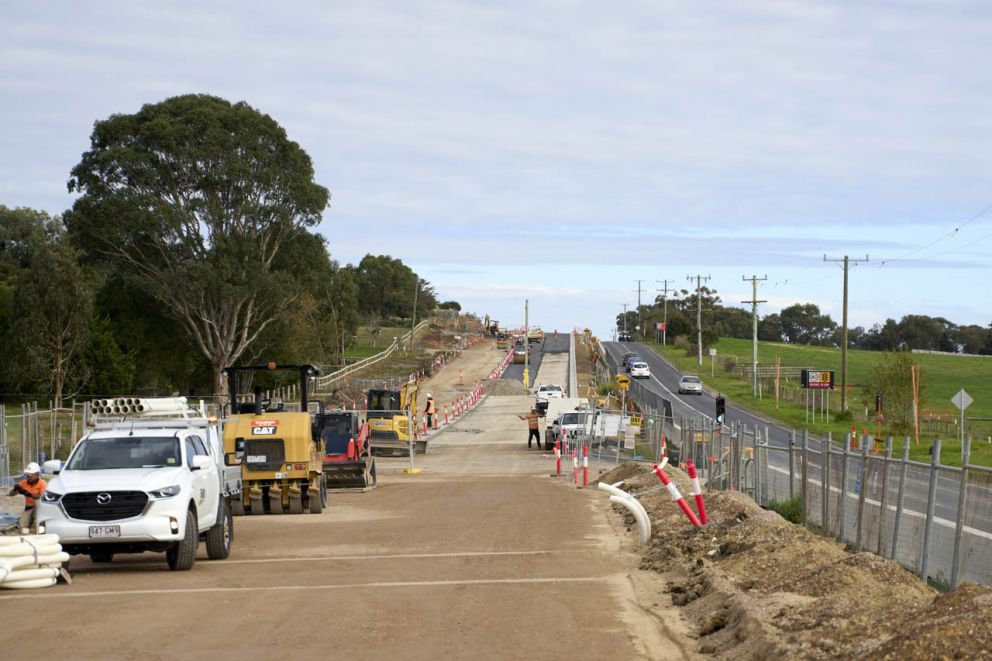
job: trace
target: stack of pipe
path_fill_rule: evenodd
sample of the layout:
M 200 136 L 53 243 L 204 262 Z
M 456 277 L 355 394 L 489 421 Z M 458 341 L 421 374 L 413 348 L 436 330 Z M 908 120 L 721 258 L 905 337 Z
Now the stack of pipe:
M 61 572 L 61 564 L 69 560 L 69 554 L 62 551 L 58 535 L 52 534 L 39 535 L 11 536 L 0 537 L 0 589 L 23 589 L 49 587 L 55 585 Z
M 157 415 L 182 414 L 188 411 L 187 401 L 185 397 L 152 398 L 115 397 L 103 399 L 95 399 L 90 402 L 91 409 L 95 414 L 105 416 L 150 415 Z

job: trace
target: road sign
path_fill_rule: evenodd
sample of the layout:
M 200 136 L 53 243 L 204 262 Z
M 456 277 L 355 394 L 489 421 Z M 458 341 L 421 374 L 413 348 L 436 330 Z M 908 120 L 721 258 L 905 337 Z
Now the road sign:
M 635 449 L 635 431 L 633 426 L 628 426 L 624 433 L 624 449 Z
M 621 390 L 627 390 L 629 386 L 630 381 L 630 377 L 625 375 L 621 374 L 616 376 L 616 381 Z
M 963 412 L 973 401 L 973 400 L 965 390 L 961 389 L 951 400 L 952 403 Z
M 835 381 L 835 372 L 831 370 L 817 370 L 803 369 L 801 372 L 801 386 L 808 389 L 833 389 Z
M 717 350 L 714 348 L 710 348 L 709 351 L 709 356 L 712 357 L 716 356 L 717 354 Z

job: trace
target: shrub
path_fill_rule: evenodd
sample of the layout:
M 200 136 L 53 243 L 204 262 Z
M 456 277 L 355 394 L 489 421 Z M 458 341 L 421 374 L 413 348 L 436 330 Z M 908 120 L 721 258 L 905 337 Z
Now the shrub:
M 801 494 L 797 494 L 792 497 L 781 501 L 772 499 L 768 504 L 768 509 L 774 511 L 791 523 L 798 524 L 802 523 L 802 507 Z

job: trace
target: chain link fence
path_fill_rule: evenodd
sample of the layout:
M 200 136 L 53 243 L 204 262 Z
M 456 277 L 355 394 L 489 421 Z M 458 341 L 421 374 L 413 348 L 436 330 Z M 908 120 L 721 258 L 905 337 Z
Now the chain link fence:
M 869 551 L 896 561 L 911 571 L 942 586 L 954 587 L 967 580 L 992 585 L 992 510 L 988 507 L 992 469 L 969 463 L 968 440 L 962 468 L 940 464 L 940 441 L 935 442 L 932 462 L 926 463 L 909 460 L 909 437 L 898 448 L 891 437 L 880 442 L 870 436 L 847 437 L 842 445 L 794 433 L 785 448 L 769 444 L 768 431 L 741 425 L 717 427 L 709 419 L 680 419 L 677 440 L 673 443 L 682 459 L 691 458 L 697 465 L 709 490 L 741 490 L 762 505 L 797 498 L 801 509 L 801 525 L 849 545 L 853 551 Z

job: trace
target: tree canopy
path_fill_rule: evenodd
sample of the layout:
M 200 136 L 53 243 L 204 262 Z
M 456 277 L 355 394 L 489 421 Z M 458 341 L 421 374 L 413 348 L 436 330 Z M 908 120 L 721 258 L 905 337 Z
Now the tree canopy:
M 96 123 L 88 150 L 72 171 L 68 189 L 81 193 L 65 220 L 74 238 L 92 260 L 110 263 L 128 274 L 143 292 L 163 304 L 181 325 L 212 366 L 215 393 L 225 391 L 220 370 L 238 360 L 247 348 L 296 301 L 300 261 L 280 258 L 289 245 L 318 223 L 330 197 L 327 189 L 314 182 L 311 159 L 273 119 L 242 102 L 234 104 L 208 95 L 186 95 L 143 106 L 138 113 L 116 115 Z

